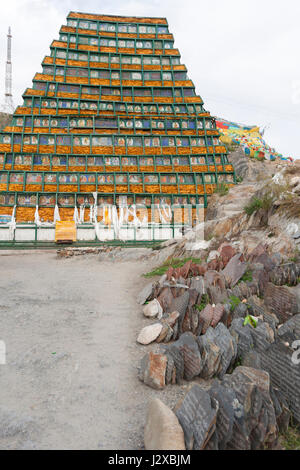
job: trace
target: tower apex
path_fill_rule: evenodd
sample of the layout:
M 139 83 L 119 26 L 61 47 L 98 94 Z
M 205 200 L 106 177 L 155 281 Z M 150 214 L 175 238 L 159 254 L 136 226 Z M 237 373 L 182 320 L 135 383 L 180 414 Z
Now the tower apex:
M 11 28 L 9 25 L 8 29 L 7 40 L 7 56 L 5 74 L 5 90 L 4 103 L 2 107 L 2 111 L 9 114 L 13 114 L 14 108 L 12 93 L 12 73 L 11 50 L 11 43 L 12 39 Z

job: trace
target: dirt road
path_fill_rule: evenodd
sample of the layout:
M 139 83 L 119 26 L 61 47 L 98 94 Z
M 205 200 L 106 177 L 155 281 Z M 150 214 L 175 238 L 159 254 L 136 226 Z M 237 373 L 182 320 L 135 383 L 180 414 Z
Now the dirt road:
M 141 307 L 136 304 L 136 293 L 148 282 L 140 275 L 148 270 L 148 261 L 100 261 L 98 254 L 67 259 L 58 259 L 55 252 L 6 254 L 0 251 L 0 340 L 5 341 L 7 350 L 6 365 L 0 365 L 0 449 L 141 449 L 143 445 L 143 431 L 148 401 L 155 395 L 171 406 L 186 386 L 168 388 L 162 392 L 155 391 L 147 387 L 137 379 L 137 369 L 140 359 L 147 349 L 136 343 L 136 337 L 142 326 L 149 324 L 149 320 L 143 318 Z

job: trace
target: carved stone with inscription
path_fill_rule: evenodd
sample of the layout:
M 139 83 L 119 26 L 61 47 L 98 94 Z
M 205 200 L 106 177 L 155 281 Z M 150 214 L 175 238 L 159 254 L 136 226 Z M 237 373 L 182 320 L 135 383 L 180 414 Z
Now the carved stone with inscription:
M 176 346 L 172 345 L 168 346 L 162 346 L 161 350 L 163 354 L 167 355 L 168 361 L 170 357 L 174 362 L 174 364 L 176 372 L 176 383 L 181 384 L 183 379 L 184 373 L 184 360 L 182 352 Z
M 244 274 L 245 273 L 247 268 L 247 264 L 243 260 L 243 255 L 240 253 L 232 257 L 222 272 L 225 277 L 228 287 L 232 287 L 236 285 L 236 284 Z
M 191 380 L 200 374 L 203 366 L 197 342 L 195 336 L 191 333 L 183 333 L 180 337 L 172 346 L 179 349 L 182 354 L 184 363 L 184 378 L 187 380 Z
M 216 376 L 222 378 L 237 355 L 237 348 L 235 339 L 232 336 L 227 328 L 221 323 L 219 323 L 216 328 L 209 327 L 205 335 L 198 337 L 198 343 L 201 354 L 203 365 L 201 376 L 206 379 L 212 378 Z
M 268 448 L 272 449 L 277 444 L 278 432 L 275 409 L 271 396 L 269 376 L 265 371 L 244 367 L 237 367 L 231 375 L 225 375 L 222 381 L 216 379 L 207 389 L 200 385 L 194 385 L 182 400 L 175 408 L 175 412 L 183 429 L 187 449 L 242 450 L 251 450 Z M 282 414 L 282 407 L 278 406 L 277 415 Z
M 175 413 L 184 431 L 185 442 L 187 450 L 199 450 L 204 449 L 215 430 L 218 406 L 216 401 L 212 399 L 209 394 L 198 385 L 194 385 L 185 397 L 180 406 Z

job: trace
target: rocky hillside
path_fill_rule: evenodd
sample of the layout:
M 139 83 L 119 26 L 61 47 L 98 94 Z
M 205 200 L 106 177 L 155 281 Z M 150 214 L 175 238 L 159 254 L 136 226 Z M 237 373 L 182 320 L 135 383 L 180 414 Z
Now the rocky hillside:
M 153 321 L 140 332 L 137 341 L 149 349 L 140 363 L 139 377 L 146 385 L 158 390 L 187 382 L 189 386 L 184 398 L 171 410 L 157 398 L 149 404 L 145 433 L 145 448 L 150 449 L 231 449 L 238 450 L 286 448 L 287 444 L 278 436 L 293 434 L 296 448 L 300 443 L 300 435 L 296 429 L 290 427 L 290 423 L 300 423 L 300 242 L 300 161 L 293 164 L 251 161 L 238 150 L 231 157 L 240 182 L 236 187 L 216 193 L 210 198 L 205 225 L 201 224 L 179 241 L 171 240 L 164 243 L 155 255 L 160 262 L 160 267 L 148 274 L 155 277 L 138 296 L 144 315 Z
M 201 224 L 188 234 L 183 240 L 173 244 L 169 254 L 178 256 L 190 253 L 194 255 L 201 255 L 203 247 L 207 249 L 223 241 L 232 241 L 243 251 L 249 252 L 259 243 L 266 244 L 270 252 L 280 252 L 284 260 L 293 256 L 300 241 L 300 159 L 291 164 L 284 162 L 261 162 L 246 158 L 243 152 L 239 150 L 230 156 L 240 183 L 231 188 L 224 188 L 224 192 L 216 192 L 209 200 L 205 224 Z M 206 243 L 201 237 L 204 229 Z M 165 244 L 170 246 L 171 242 L 169 241 Z

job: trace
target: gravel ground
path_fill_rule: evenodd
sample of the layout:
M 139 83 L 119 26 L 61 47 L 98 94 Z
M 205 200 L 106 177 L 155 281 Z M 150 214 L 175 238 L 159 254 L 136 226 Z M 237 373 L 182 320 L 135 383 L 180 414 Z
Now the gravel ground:
M 141 328 L 151 322 L 143 317 L 141 308 L 136 302 L 136 294 L 149 281 L 140 276 L 151 269 L 150 262 L 133 255 L 125 256 L 123 260 L 101 260 L 99 255 L 89 255 L 58 260 L 55 252 L 0 252 L 0 340 L 6 341 L 7 365 L 0 365 L 0 449 L 143 449 L 143 433 L 148 403 L 151 397 L 158 397 L 172 408 L 188 386 L 168 386 L 164 391 L 155 391 L 141 383 L 137 377 L 137 368 L 144 352 L 157 346 L 142 347 L 136 343 L 136 337 Z

